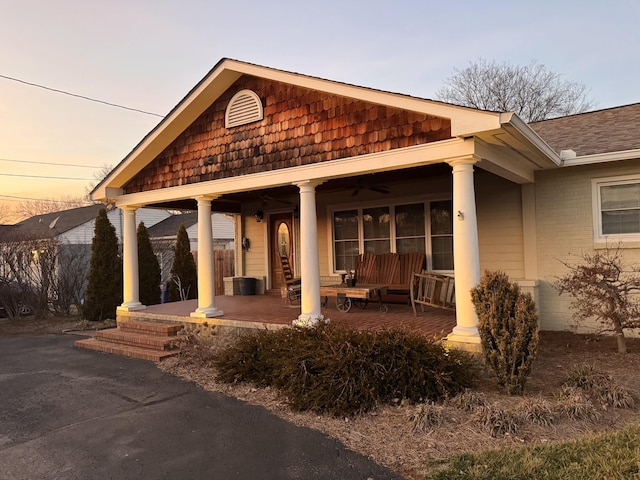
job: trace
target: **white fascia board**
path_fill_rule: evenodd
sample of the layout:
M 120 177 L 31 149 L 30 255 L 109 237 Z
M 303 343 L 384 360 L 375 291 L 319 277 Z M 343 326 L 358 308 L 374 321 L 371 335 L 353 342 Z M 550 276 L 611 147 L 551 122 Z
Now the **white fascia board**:
M 221 195 L 289 185 L 311 180 L 321 181 L 357 175 L 408 168 L 431 164 L 440 163 L 473 156 L 475 147 L 472 139 L 452 139 L 439 142 L 376 153 L 318 163 L 225 178 L 203 182 L 137 193 L 122 195 L 115 199 L 118 206 L 147 205 L 168 201 L 198 198 L 214 198 Z
M 559 155 L 525 122 L 516 114 L 512 112 L 507 112 L 500 114 L 500 122 L 501 126 L 511 126 L 528 141 L 533 145 L 556 166 L 560 166 L 562 162 Z
M 636 159 L 640 159 L 640 149 L 633 149 L 624 151 L 603 153 L 599 154 L 586 155 L 564 160 L 561 166 L 575 166 L 609 162 Z

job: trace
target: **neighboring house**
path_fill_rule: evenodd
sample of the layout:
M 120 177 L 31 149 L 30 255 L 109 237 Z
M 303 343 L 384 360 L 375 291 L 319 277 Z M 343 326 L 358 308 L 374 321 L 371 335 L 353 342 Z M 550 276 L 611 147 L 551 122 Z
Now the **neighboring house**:
M 281 287 L 279 255 L 288 255 L 296 275 L 302 276 L 300 325 L 321 322 L 320 278 L 337 276 L 353 266 L 356 256 L 364 252 L 425 252 L 429 269 L 455 277 L 456 326 L 449 338 L 453 342 L 478 343 L 477 317 L 469 294 L 484 270 L 502 270 L 536 296 L 542 329 L 567 329 L 569 324 L 568 298 L 559 298 L 552 284 L 571 254 L 602 247 L 607 239 L 623 239 L 629 248 L 629 260 L 639 260 L 640 234 L 640 148 L 638 104 L 528 125 L 514 113 L 484 111 L 306 76 L 223 58 L 90 194 L 95 201 L 110 199 L 125 210 L 124 245 L 135 245 L 136 209 L 141 206 L 198 210 L 199 250 L 212 251 L 211 212 L 239 213 L 237 239 L 242 238 L 244 249 L 236 245 L 236 270 L 239 276 L 266 277 L 267 288 Z M 212 255 L 199 255 L 199 304 L 192 317 L 219 317 L 210 280 L 213 267 Z M 125 290 L 122 311 L 143 308 L 133 290 Z
M 61 258 L 67 258 L 71 255 L 74 259 L 85 258 L 84 264 L 88 268 L 95 225 L 95 220 L 100 209 L 105 208 L 104 205 L 95 204 L 46 214 L 36 215 L 11 226 L 4 226 L 0 231 L 0 242 L 13 241 L 30 241 L 44 239 L 56 239 L 61 245 Z M 144 208 L 138 211 L 138 222 L 144 222 L 146 226 L 151 226 L 172 215 L 165 210 Z M 116 208 L 108 210 L 107 217 L 115 229 L 119 242 L 122 243 L 122 234 L 123 214 L 122 210 Z M 3 261 L 0 265 L 0 275 L 5 268 Z
M 173 261 L 173 253 L 180 224 L 184 225 L 188 235 L 192 252 L 196 252 L 198 248 L 198 236 L 197 213 L 182 213 L 184 214 L 173 215 L 154 225 L 148 229 L 149 235 L 152 242 L 161 267 L 163 284 L 170 280 L 170 273 Z M 234 250 L 234 222 L 231 216 L 214 212 L 211 217 L 213 245 L 214 250 Z

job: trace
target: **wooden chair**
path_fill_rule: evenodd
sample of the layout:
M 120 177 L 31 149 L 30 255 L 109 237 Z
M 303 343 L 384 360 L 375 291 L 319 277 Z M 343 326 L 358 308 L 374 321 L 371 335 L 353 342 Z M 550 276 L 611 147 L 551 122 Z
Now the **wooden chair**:
M 413 309 L 414 315 L 417 316 L 416 304 L 420 306 L 422 312 L 425 305 L 432 307 L 455 310 L 455 289 L 454 278 L 429 272 L 424 273 L 414 273 L 413 278 L 412 287 L 410 291 L 411 304 Z
M 356 274 L 357 282 L 361 284 L 373 284 L 377 283 L 376 255 L 369 253 L 365 253 L 360 256 L 360 260 L 358 265 L 356 268 Z
M 301 277 L 294 277 L 289 261 L 288 256 L 280 256 L 280 260 L 282 268 L 282 271 L 286 286 L 288 300 L 292 304 L 296 302 L 300 301 L 301 295 Z

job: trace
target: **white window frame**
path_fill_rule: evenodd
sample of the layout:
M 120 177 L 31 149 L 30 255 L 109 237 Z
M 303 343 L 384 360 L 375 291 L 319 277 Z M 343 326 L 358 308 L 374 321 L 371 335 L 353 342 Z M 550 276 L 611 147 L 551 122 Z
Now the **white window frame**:
M 640 184 L 640 175 L 636 174 L 634 175 L 628 175 L 612 177 L 596 178 L 592 179 L 592 204 L 593 232 L 594 242 L 599 243 L 613 241 L 640 241 L 640 231 L 634 233 L 614 234 L 604 234 L 602 224 L 602 212 L 601 187 L 629 184 Z
M 432 270 L 432 257 L 431 224 L 429 216 L 431 203 L 441 201 L 451 201 L 453 198 L 445 196 L 425 199 L 423 198 L 418 199 L 414 198 L 398 199 L 392 201 L 372 203 L 368 202 L 356 205 L 350 204 L 331 205 L 327 207 L 329 251 L 330 257 L 329 259 L 330 269 L 335 276 L 345 272 L 340 270 L 335 270 L 335 240 L 333 224 L 334 213 L 339 211 L 356 210 L 358 215 L 358 242 L 360 254 L 364 251 L 363 210 L 368 208 L 385 207 L 389 207 L 390 211 L 390 253 L 396 253 L 395 207 L 404 205 L 422 203 L 424 206 L 426 216 L 425 221 L 425 248 L 427 265 L 427 269 Z M 438 270 L 439 273 L 448 274 L 453 274 L 453 270 Z

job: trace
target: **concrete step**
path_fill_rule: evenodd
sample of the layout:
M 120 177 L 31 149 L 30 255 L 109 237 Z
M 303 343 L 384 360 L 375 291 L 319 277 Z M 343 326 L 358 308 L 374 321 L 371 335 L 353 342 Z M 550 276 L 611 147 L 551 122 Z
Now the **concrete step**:
M 179 354 L 179 350 L 160 351 L 128 345 L 119 344 L 105 341 L 93 338 L 74 341 L 74 346 L 107 353 L 117 354 L 123 356 L 157 362 L 169 357 Z
M 119 319 L 117 323 L 119 328 L 124 331 L 136 332 L 147 335 L 166 336 L 176 336 L 179 331 L 183 329 L 183 325 L 179 324 L 148 322 L 137 320 Z
M 161 351 L 171 350 L 176 348 L 175 342 L 180 338 L 175 335 L 169 336 L 162 336 L 134 331 L 123 330 L 122 328 L 114 328 L 112 329 L 100 330 L 96 332 L 95 338 L 101 341 L 115 343 L 123 345 L 127 345 Z

